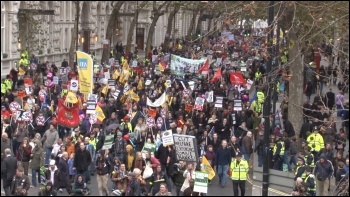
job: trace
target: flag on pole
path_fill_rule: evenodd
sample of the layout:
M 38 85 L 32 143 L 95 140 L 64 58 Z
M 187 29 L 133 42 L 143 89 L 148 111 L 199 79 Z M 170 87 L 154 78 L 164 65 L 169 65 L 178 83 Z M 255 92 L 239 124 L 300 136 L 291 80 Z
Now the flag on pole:
M 97 105 L 95 110 L 96 110 L 97 119 L 102 122 L 105 118 L 105 117 L 104 113 L 100 106 Z
M 129 71 L 130 68 L 128 64 L 127 60 L 124 60 L 122 69 L 125 70 Z
M 205 63 L 203 65 L 198 71 L 198 74 L 207 74 L 209 71 L 209 59 L 207 59 Z
M 102 94 L 107 95 L 107 90 L 108 92 L 109 85 L 108 84 L 106 85 L 102 88 L 101 93 L 104 93 Z
M 160 62 L 158 65 L 158 67 L 159 71 L 164 72 L 164 71 L 166 67 L 167 66 L 165 62 Z
M 214 75 L 210 80 L 211 83 L 215 83 L 216 82 L 222 77 L 222 73 L 221 68 L 219 68 Z
M 202 159 L 202 165 L 205 166 L 205 167 L 201 169 L 201 171 L 209 173 L 208 174 L 208 179 L 211 180 L 215 177 L 215 172 L 212 167 L 210 163 L 205 156 Z

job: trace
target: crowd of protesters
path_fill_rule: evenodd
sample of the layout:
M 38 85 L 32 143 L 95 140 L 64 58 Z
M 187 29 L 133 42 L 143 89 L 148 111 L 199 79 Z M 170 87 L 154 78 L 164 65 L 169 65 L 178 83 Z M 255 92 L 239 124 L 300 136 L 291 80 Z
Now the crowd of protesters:
M 195 171 L 201 171 L 200 161 L 193 163 L 176 160 L 176 148 L 172 145 L 165 147 L 161 145 L 161 128 L 148 129 L 145 116 L 152 109 L 147 106 L 147 97 L 153 101 L 166 91 L 167 99 L 165 103 L 167 111 L 164 123 L 166 128 L 170 128 L 174 134 L 191 135 L 197 138 L 198 157 L 207 159 L 215 170 L 221 187 L 227 187 L 227 177 L 233 180 L 234 195 L 238 195 L 238 181 L 246 181 L 244 177 L 236 180 L 234 173 L 228 174 L 233 161 L 241 162 L 246 160 L 248 168 L 246 172 L 253 167 L 252 156 L 255 151 L 258 157 L 258 168 L 263 166 L 264 143 L 263 138 L 264 132 L 269 132 L 275 136 L 275 146 L 271 148 L 273 169 L 296 172 L 296 195 L 300 195 L 302 185 L 313 196 L 315 185 L 309 184 L 311 178 L 307 179 L 313 172 L 317 180 L 318 195 L 326 195 L 328 179 L 336 177 L 335 181 L 340 183 L 342 175 L 348 173 L 349 157 L 343 158 L 349 128 L 348 102 L 344 97 L 346 87 L 341 79 L 337 80 L 337 68 L 331 71 L 323 69 L 313 73 L 305 88 L 304 122 L 302 128 L 294 128 L 288 118 L 288 80 L 283 76 L 287 69 L 281 69 L 281 74 L 276 80 L 276 93 L 284 95 L 280 111 L 282 121 L 269 131 L 264 131 L 264 121 L 272 121 L 277 117 L 273 113 L 269 119 L 262 118 L 265 84 L 263 79 L 267 62 L 266 49 L 263 39 L 235 32 L 235 40 L 226 42 L 218 35 L 199 39 L 195 42 L 178 41 L 169 51 L 162 45 L 146 55 L 146 60 L 139 59 L 137 53 L 125 54 L 122 46 L 118 44 L 111 54 L 109 64 L 117 63 L 110 67 L 102 63 L 99 71 L 111 69 L 111 73 L 119 69 L 125 60 L 130 64 L 136 60 L 140 69 L 130 68 L 130 74 L 127 82 L 139 97 L 139 101 L 125 102 L 122 97 L 115 98 L 113 94 L 118 90 L 122 90 L 126 81 L 120 80 L 120 76 L 115 78 L 116 86 L 103 93 L 101 84 L 96 83 L 92 93 L 99 96 L 97 105 L 102 109 L 106 118 L 99 124 L 90 124 L 85 101 L 80 110 L 80 125 L 76 128 L 67 128 L 57 124 L 55 117 L 58 101 L 65 93 L 61 84 L 46 88 L 43 77 L 50 73 L 54 76 L 59 76 L 57 67 L 48 62 L 40 63 L 32 55 L 31 62 L 37 64 L 36 70 L 25 68 L 26 65 L 19 65 L 27 72 L 21 76 L 17 68 L 13 68 L 1 86 L 1 105 L 2 130 L 1 159 L 3 187 L 6 195 L 27 195 L 30 188 L 37 190 L 39 195 L 56 195 L 64 189 L 71 195 L 87 195 L 91 193 L 89 186 L 93 177 L 97 179 L 99 196 L 108 195 L 112 189 L 114 195 L 137 196 L 169 196 L 174 188 L 177 196 L 200 196 L 205 194 L 193 191 Z M 221 58 L 223 63 L 210 65 L 209 75 L 198 77 L 196 73 L 182 77 L 172 76 L 169 67 L 163 72 L 157 70 L 158 63 L 152 62 L 152 56 L 157 55 L 160 62 L 167 53 L 176 54 L 189 59 L 200 59 L 205 56 L 214 59 Z M 23 98 L 23 107 L 32 112 L 34 121 L 39 116 L 44 116 L 46 121 L 44 125 L 37 125 L 35 121 L 28 123 L 17 121 L 10 111 L 10 104 L 15 101 L 22 102 L 16 95 L 18 90 L 23 89 L 23 80 L 26 76 L 33 79 L 32 93 Z M 214 102 L 205 102 L 202 110 L 187 109 L 186 105 L 193 105 L 197 96 L 205 95 L 209 91 L 214 91 L 214 97 L 220 96 L 224 97 L 221 108 L 214 107 Z M 311 104 L 310 97 L 314 89 L 322 91 L 322 83 L 338 83 L 339 93 L 335 94 L 330 90 L 325 95 L 317 96 Z M 230 72 L 242 73 L 246 80 L 254 81 L 253 86 L 230 84 Z M 196 82 L 191 94 L 186 98 L 183 93 L 184 87 L 180 82 L 187 82 L 191 80 Z M 103 150 L 106 134 L 112 132 L 115 136 L 112 148 Z M 156 151 L 141 153 L 145 142 L 156 144 Z M 341 128 L 336 128 L 336 120 L 330 115 L 333 110 L 344 122 Z M 212 81 L 212 77 L 218 68 L 222 68 L 222 75 L 220 79 Z M 233 101 L 238 99 L 242 102 L 241 110 L 235 110 Z M 297 137 L 303 138 L 303 149 L 299 150 L 296 144 Z M 50 94 L 41 100 L 39 93 L 43 88 Z M 128 116 L 130 108 L 142 115 L 135 117 Z M 78 74 L 74 68 L 68 75 L 68 79 Z M 171 88 L 164 85 L 166 80 L 172 80 Z M 105 129 L 114 124 L 123 125 L 109 130 Z M 241 195 L 245 194 L 245 186 L 240 185 Z M 68 62 L 63 60 L 61 67 L 68 67 Z M 328 171 L 321 170 L 326 161 Z M 241 70 L 241 63 L 245 64 L 246 70 Z M 161 108 L 155 109 L 160 117 Z M 112 188 L 108 188 L 108 181 L 112 182 Z M 333 78 L 319 79 L 330 75 Z M 44 182 L 46 187 L 37 187 Z M 31 180 L 27 177 L 31 169 Z M 145 85 L 146 80 L 152 81 Z M 255 99 L 251 97 L 256 92 Z

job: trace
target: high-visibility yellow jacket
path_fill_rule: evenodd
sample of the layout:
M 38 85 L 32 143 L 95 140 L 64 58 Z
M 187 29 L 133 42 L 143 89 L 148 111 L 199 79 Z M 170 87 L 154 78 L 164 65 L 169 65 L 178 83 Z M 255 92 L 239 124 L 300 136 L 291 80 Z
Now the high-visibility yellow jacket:
M 247 175 L 249 170 L 249 166 L 247 161 L 243 159 L 240 160 L 242 161 L 238 161 L 235 159 L 231 162 L 230 167 L 230 168 L 232 172 L 231 179 L 234 180 L 247 180 Z
M 309 135 L 307 139 L 308 144 L 311 148 L 311 151 L 314 151 L 319 152 L 323 147 L 324 149 L 324 141 L 322 135 L 321 135 L 318 133 L 313 133 Z
M 263 103 L 265 98 L 265 96 L 263 92 L 262 91 L 258 91 L 257 94 L 257 99 L 259 103 Z

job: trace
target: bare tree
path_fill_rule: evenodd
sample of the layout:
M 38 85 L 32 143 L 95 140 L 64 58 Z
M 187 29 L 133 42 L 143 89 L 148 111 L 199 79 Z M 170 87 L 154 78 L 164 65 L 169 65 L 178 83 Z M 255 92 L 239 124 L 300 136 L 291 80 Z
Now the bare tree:
M 173 10 L 170 14 L 168 18 L 168 23 L 166 31 L 166 35 L 164 41 L 164 45 L 165 49 L 169 49 L 170 39 L 170 37 L 172 33 L 173 23 L 176 15 L 179 11 L 181 7 L 181 3 L 179 2 L 175 2 L 173 3 L 174 5 Z M 173 31 L 174 31 L 173 34 L 174 36 L 175 32 L 175 28 Z M 173 40 L 175 37 L 173 36 Z M 174 43 L 174 40 L 173 41 Z
M 114 29 L 116 26 L 118 20 L 118 16 L 120 12 L 120 9 L 122 6 L 126 1 L 117 1 L 115 4 L 113 1 L 113 9 L 109 19 L 106 31 L 106 37 L 105 35 L 106 40 L 109 40 L 109 47 L 107 48 L 103 48 L 102 59 L 103 62 L 107 62 L 109 58 L 110 51 L 110 47 L 113 47 L 111 41 L 114 31 Z
M 138 19 L 139 13 L 139 11 L 147 5 L 148 1 L 143 1 L 135 10 L 134 16 L 132 21 L 131 22 L 128 33 L 127 38 L 126 50 L 126 54 L 129 54 L 131 51 L 131 47 L 132 41 L 134 34 L 135 33 L 133 33 L 136 26 L 136 23 Z
M 76 13 L 74 25 L 73 32 L 71 36 L 71 41 L 69 51 L 69 65 L 72 69 L 74 65 L 74 57 L 76 53 L 74 51 L 78 37 L 77 39 L 78 26 L 78 22 L 80 17 L 80 6 L 79 1 L 74 1 L 76 8 Z
M 153 40 L 153 37 L 155 29 L 156 24 L 160 16 L 164 15 L 165 13 L 165 11 L 162 11 L 162 8 L 165 6 L 169 6 L 170 4 L 171 3 L 166 1 L 162 2 L 157 8 L 157 1 L 153 1 L 152 19 L 152 20 L 147 37 L 146 46 L 146 54 L 145 52 L 146 56 L 151 49 L 151 45 Z

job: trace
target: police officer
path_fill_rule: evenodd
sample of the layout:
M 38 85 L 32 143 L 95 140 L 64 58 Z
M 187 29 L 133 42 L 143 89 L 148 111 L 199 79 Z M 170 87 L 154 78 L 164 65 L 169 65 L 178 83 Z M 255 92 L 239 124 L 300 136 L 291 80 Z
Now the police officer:
M 257 98 L 258 104 L 262 105 L 264 103 L 265 97 L 265 96 L 261 89 L 259 88 L 257 91 Z
M 242 158 L 242 154 L 237 152 L 236 157 L 232 162 L 231 161 L 230 168 L 232 172 L 231 179 L 232 179 L 234 196 L 239 196 L 238 193 L 239 193 L 238 188 L 239 187 L 241 192 L 241 196 L 244 196 L 245 194 L 245 184 L 247 179 L 247 175 L 249 170 L 249 166 L 247 161 L 243 159 Z
M 255 72 L 255 77 L 256 85 L 259 85 L 260 80 L 262 76 L 262 74 L 259 70 Z
M 311 148 L 311 152 L 314 156 L 314 161 L 318 161 L 318 156 L 321 149 L 324 148 L 324 140 L 322 136 L 318 133 L 319 129 L 316 125 L 313 133 L 308 136 L 307 140 L 308 144 Z
M 4 82 L 6 86 L 6 91 L 11 91 L 12 89 L 12 83 L 13 83 L 9 75 L 7 75 L 5 81 Z
M 311 154 L 311 149 L 308 145 L 304 150 L 305 150 L 305 154 L 304 158 L 305 162 L 305 165 L 307 165 L 312 168 L 311 169 L 312 172 L 315 166 L 314 157 L 312 153 Z
M 303 157 L 299 156 L 297 162 L 297 166 L 296 168 L 294 180 L 296 181 L 298 177 L 302 178 L 304 181 L 306 177 L 305 170 L 305 161 Z
M 278 135 L 276 135 L 276 142 L 273 149 L 273 159 L 274 165 L 273 169 L 282 171 L 284 156 L 285 149 L 285 145 L 281 134 Z
M 5 81 L 6 80 L 2 79 L 1 86 L 1 97 L 5 96 L 7 91 L 7 84 L 6 86 Z
M 307 188 L 307 192 L 309 195 L 310 196 L 316 196 L 316 181 L 314 176 L 311 172 L 312 170 L 310 166 L 305 166 L 305 171 L 306 177 L 303 183 L 301 184 Z

